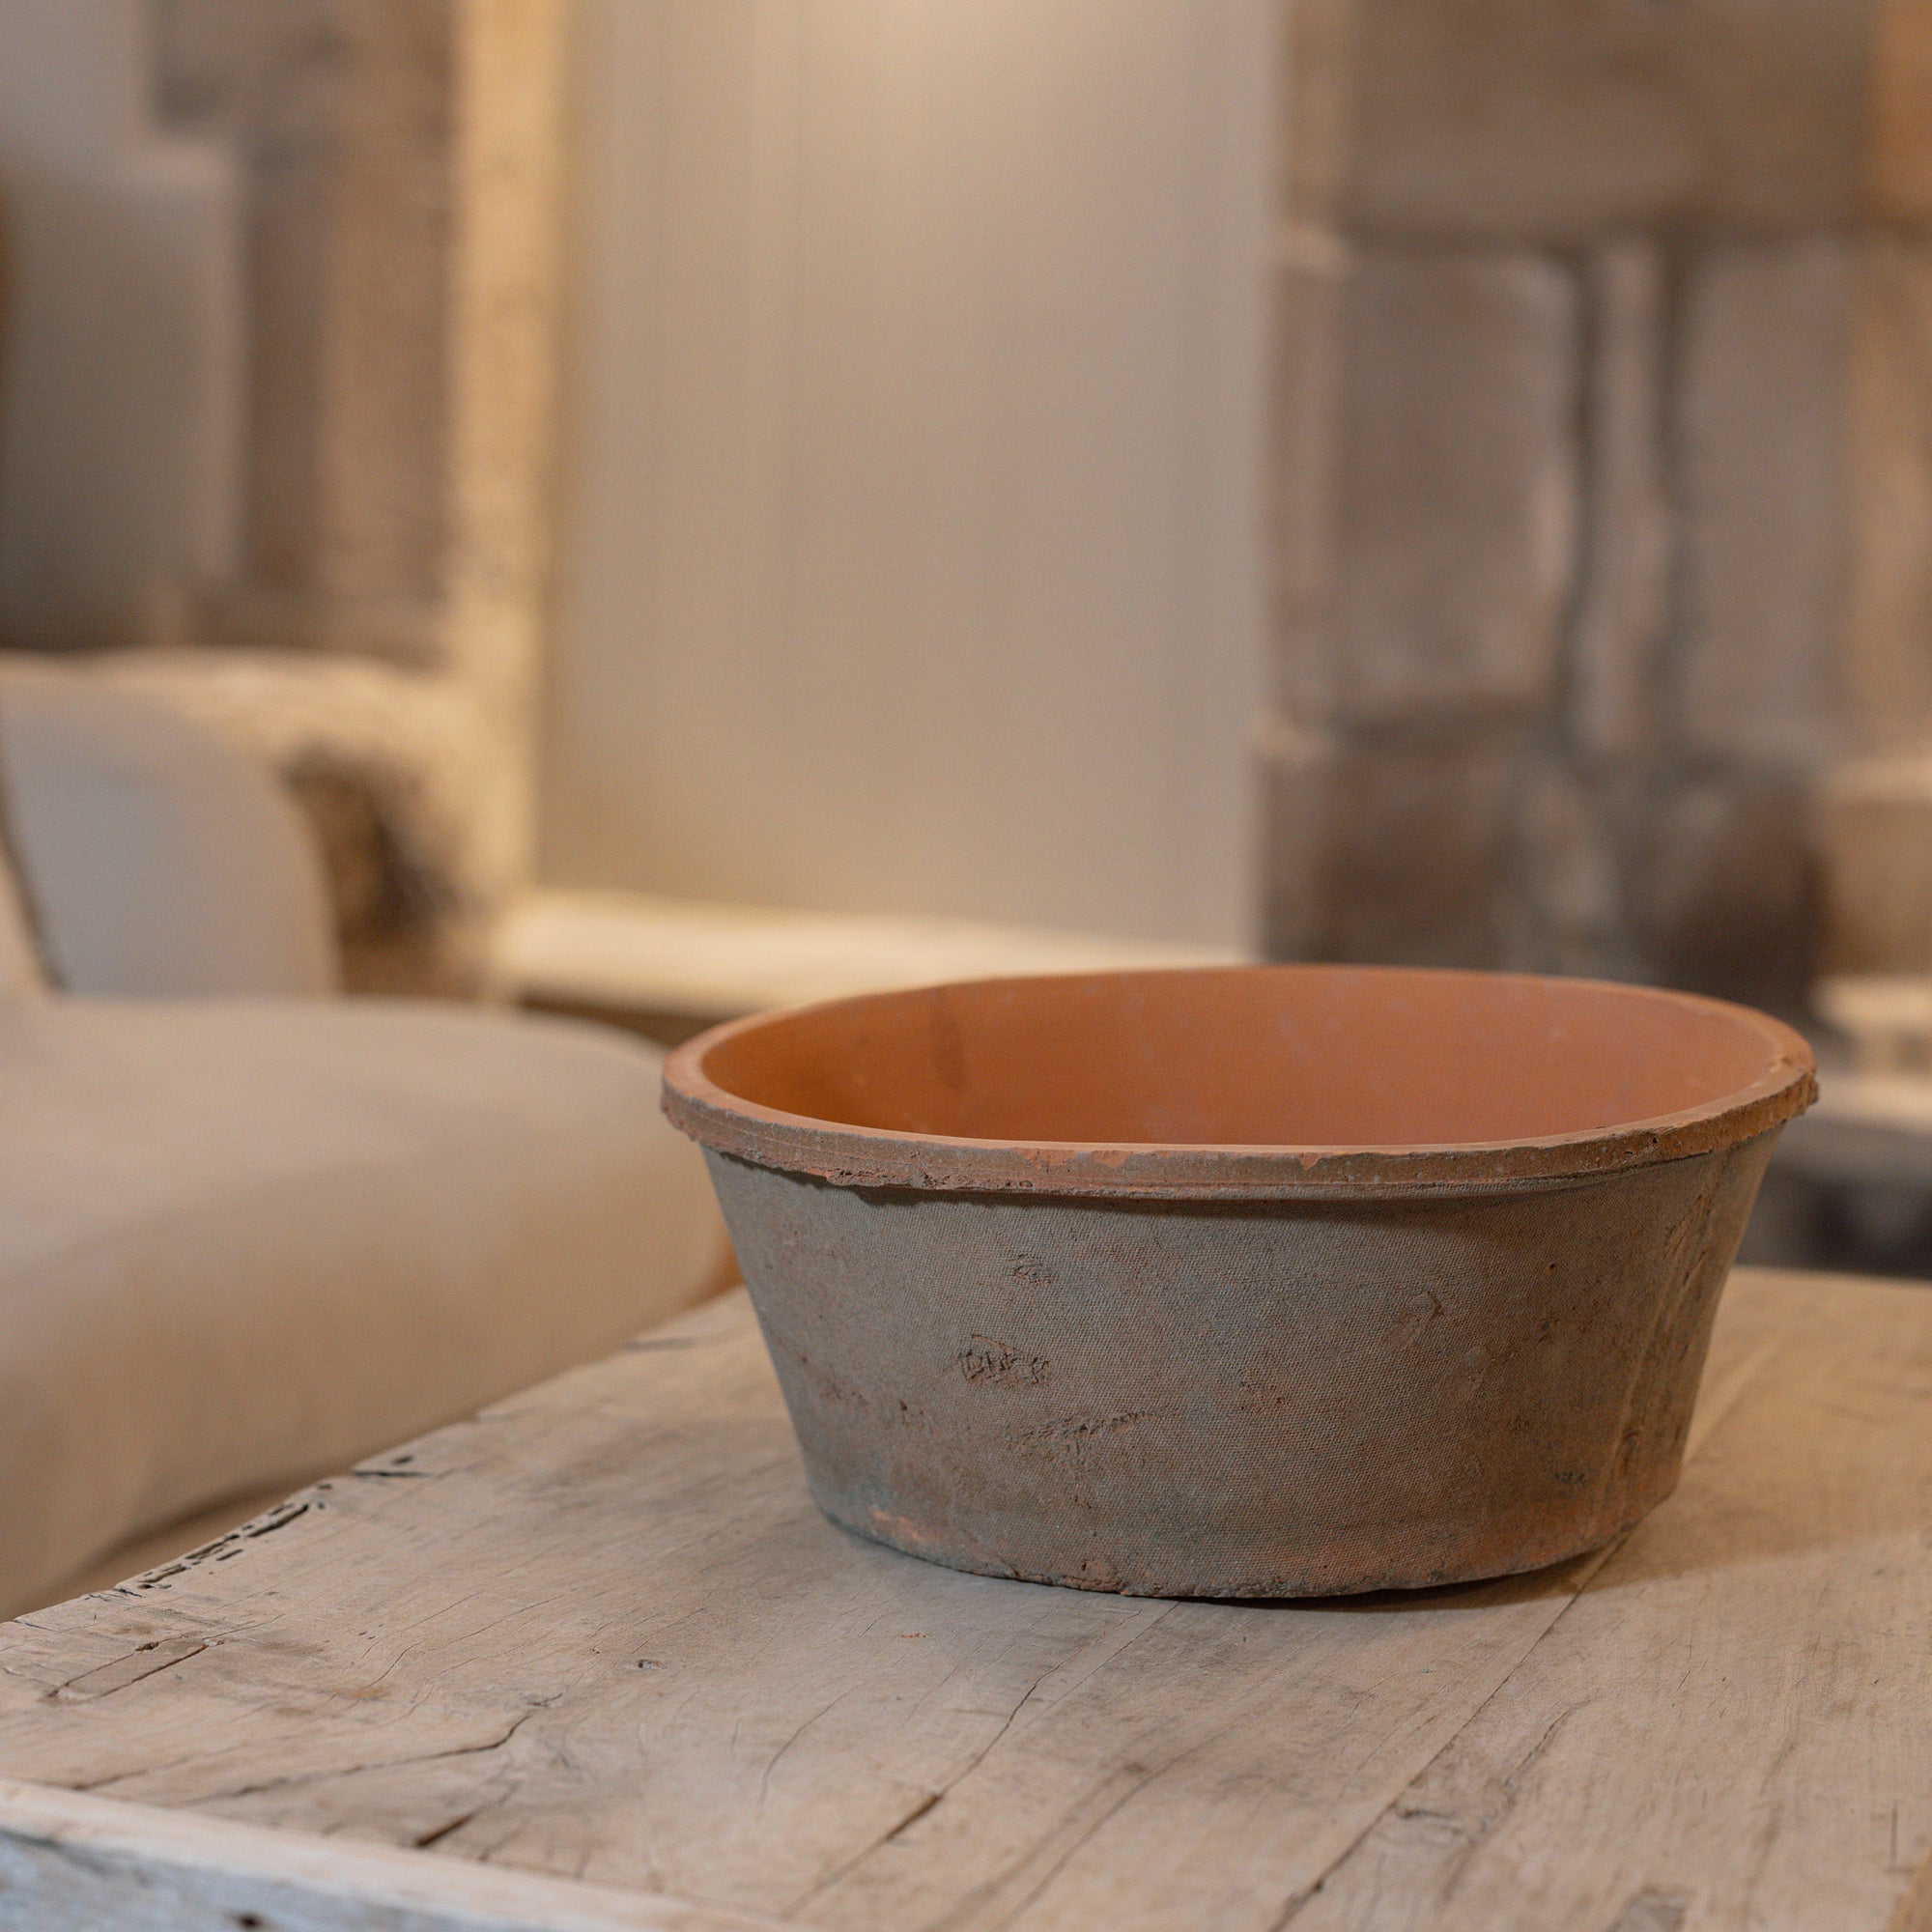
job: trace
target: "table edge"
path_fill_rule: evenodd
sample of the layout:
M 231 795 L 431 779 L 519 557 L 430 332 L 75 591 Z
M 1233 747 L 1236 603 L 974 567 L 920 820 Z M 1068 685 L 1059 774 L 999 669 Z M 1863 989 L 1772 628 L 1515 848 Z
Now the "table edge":
M 269 1923 L 280 1922 L 293 1899 L 306 1907 L 303 1925 L 354 1932 L 378 1909 L 403 1913 L 425 1932 L 780 1932 L 776 1920 L 660 1894 L 635 1892 L 404 1847 L 318 1835 L 0 1777 L 0 1885 L 20 1932 L 50 1932 L 76 1924 L 75 1912 L 98 1907 L 117 1879 L 136 1887 L 151 1906 L 164 1897 L 183 1932 L 245 1923 L 251 1907 Z M 8 1884 L 9 1864 L 28 1866 L 27 1885 Z

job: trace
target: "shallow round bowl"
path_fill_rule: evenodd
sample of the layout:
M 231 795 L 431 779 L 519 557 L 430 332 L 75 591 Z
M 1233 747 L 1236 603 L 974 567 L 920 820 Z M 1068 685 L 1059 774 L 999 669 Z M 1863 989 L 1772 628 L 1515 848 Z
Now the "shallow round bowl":
M 820 1507 L 846 1527 L 918 1555 L 983 1574 L 1158 1596 L 1286 1597 L 1435 1584 L 1539 1567 L 1604 1544 L 1673 1488 L 1720 1290 L 1779 1126 L 1814 1095 L 1812 1057 L 1798 1034 L 1753 1010 L 1682 994 L 1576 980 L 1388 969 L 1276 966 L 989 980 L 844 1001 L 724 1025 L 679 1048 L 667 1065 L 666 1111 L 704 1148 Z

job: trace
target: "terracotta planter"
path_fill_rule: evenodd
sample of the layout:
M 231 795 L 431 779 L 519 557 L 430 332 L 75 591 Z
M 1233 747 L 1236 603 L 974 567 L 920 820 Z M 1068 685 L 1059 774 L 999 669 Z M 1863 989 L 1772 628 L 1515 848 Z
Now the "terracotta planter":
M 1382 969 L 1281 966 L 985 981 L 840 1002 L 720 1027 L 676 1051 L 667 1066 L 666 1111 L 704 1147 L 821 1508 L 853 1530 L 927 1558 L 987 1574 L 1150 1595 L 1273 1598 L 1441 1583 L 1537 1567 L 1603 1544 L 1673 1488 L 1716 1305 L 1778 1126 L 1813 1097 L 1812 1057 L 1800 1036 L 1763 1014 L 1687 995 L 1573 980 Z

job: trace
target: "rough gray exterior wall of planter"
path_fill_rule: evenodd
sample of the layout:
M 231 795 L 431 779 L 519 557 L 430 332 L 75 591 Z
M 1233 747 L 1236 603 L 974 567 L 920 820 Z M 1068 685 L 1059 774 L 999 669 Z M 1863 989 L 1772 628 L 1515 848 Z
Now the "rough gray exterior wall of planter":
M 1291 99 L 1278 264 L 1277 714 L 1268 734 L 1270 950 L 1282 956 L 1551 969 L 1659 980 L 1790 1009 L 1825 948 L 1811 795 L 1832 760 L 1932 736 L 1932 185 L 1923 0 L 1305 0 L 1291 13 Z

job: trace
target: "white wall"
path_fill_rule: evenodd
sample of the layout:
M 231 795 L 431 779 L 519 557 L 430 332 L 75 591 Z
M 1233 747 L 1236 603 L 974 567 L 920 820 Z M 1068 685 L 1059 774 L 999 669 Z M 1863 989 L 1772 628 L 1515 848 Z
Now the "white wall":
M 1263 260 L 1274 55 L 1272 0 L 583 0 L 582 253 L 546 840 L 552 877 L 784 905 L 940 912 L 1224 944 L 1250 938 L 1257 895 L 1250 727 L 1259 705 Z
M 194 578 L 227 574 L 239 526 L 242 335 L 241 185 L 235 157 L 215 144 L 157 133 L 148 112 L 147 12 L 138 0 L 0 0 L 0 644 L 112 644 L 138 641 L 153 590 Z

